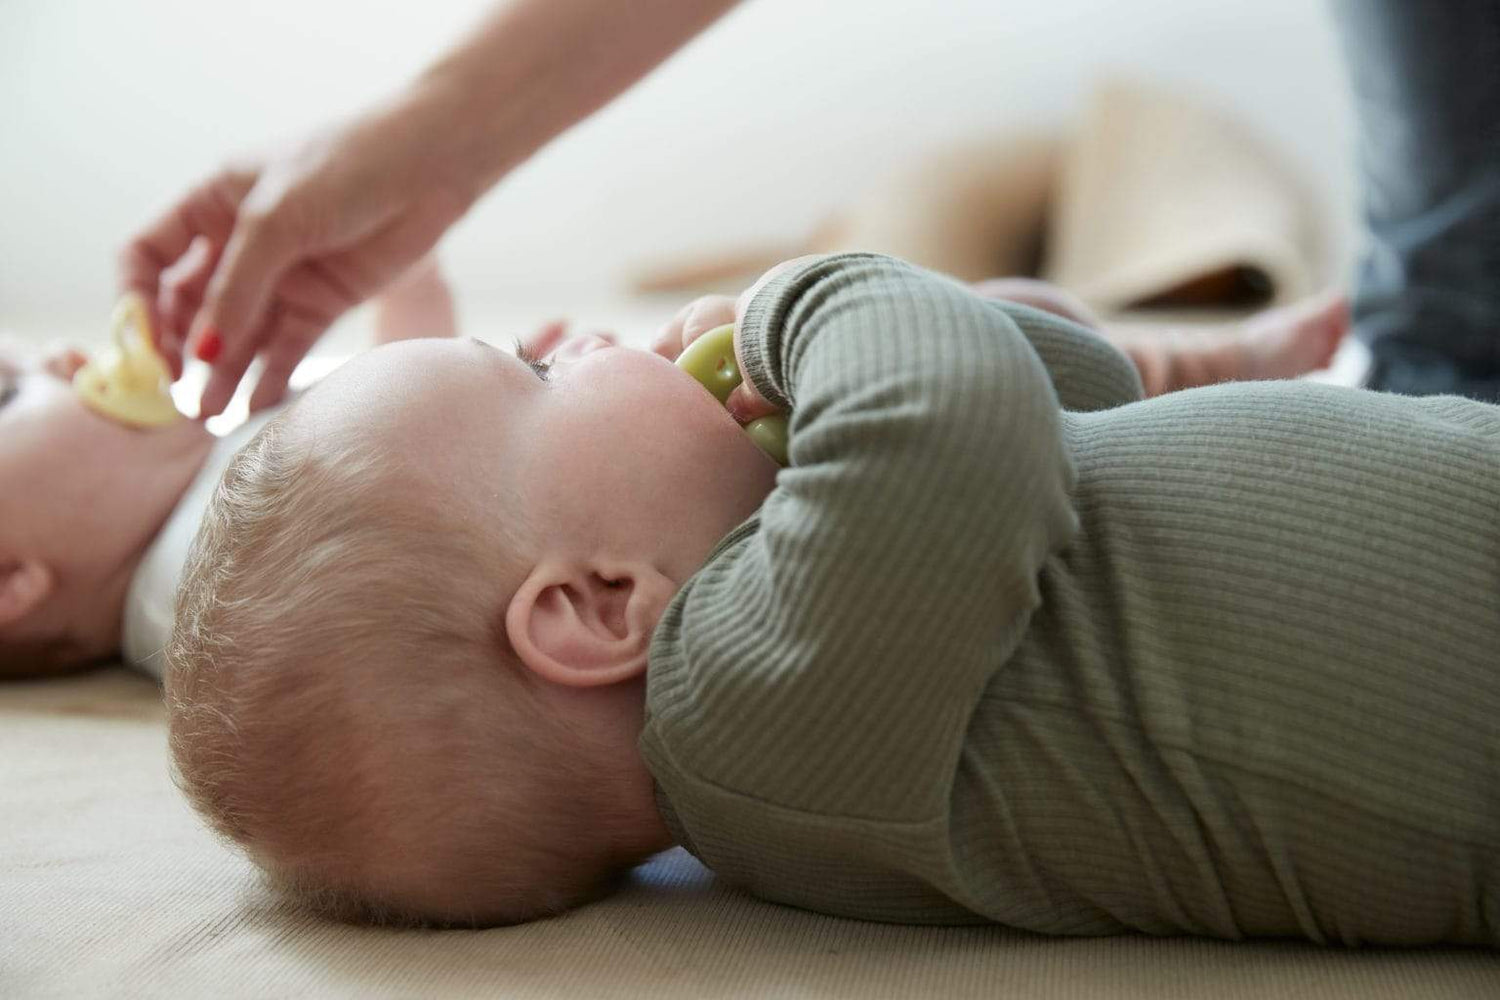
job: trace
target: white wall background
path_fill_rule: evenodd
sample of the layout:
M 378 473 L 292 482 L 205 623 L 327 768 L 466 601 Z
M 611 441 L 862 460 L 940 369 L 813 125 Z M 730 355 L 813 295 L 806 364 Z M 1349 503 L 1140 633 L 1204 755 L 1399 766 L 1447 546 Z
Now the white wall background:
M 1352 155 L 1346 90 L 1335 36 L 1322 3 L 1310 0 L 750 0 L 603 113 L 563 137 L 500 185 L 444 242 L 444 260 L 466 306 L 494 301 L 591 301 L 617 293 L 631 264 L 734 243 L 795 236 L 888 167 L 943 139 L 1018 122 L 1045 122 L 1075 112 L 1097 74 L 1121 70 L 1172 83 L 1239 111 L 1323 185 L 1347 227 Z M 0 0 L 0 325 L 56 327 L 104 316 L 113 297 L 113 254 L 129 233 L 232 151 L 295 135 L 401 84 L 479 15 L 481 0 L 424 0 L 420 3 L 341 0 Z

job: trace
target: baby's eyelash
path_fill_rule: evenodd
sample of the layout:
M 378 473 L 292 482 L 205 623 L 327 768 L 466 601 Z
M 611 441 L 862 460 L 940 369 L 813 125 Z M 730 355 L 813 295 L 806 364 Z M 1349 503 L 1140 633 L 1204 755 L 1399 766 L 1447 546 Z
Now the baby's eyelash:
M 519 360 L 528 365 L 539 378 L 544 381 L 548 380 L 551 364 L 538 358 L 518 339 L 515 342 L 515 355 Z

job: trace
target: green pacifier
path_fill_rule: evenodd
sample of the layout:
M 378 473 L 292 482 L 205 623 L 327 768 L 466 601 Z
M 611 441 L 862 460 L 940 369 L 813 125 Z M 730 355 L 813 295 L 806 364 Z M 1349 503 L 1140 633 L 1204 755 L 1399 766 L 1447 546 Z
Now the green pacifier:
M 692 342 L 676 360 L 676 365 L 694 377 L 722 404 L 726 403 L 730 394 L 743 381 L 734 354 L 734 324 L 727 324 L 709 331 Z M 782 467 L 787 466 L 787 418 L 782 415 L 770 415 L 752 421 L 743 427 L 754 443 Z

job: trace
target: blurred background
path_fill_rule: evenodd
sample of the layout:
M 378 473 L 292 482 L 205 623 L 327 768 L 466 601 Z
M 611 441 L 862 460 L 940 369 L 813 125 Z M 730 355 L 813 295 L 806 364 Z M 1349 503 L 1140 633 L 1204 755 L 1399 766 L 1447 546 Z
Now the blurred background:
M 629 276 L 642 265 L 740 245 L 784 242 L 806 233 L 857 190 L 944 143 L 1015 126 L 1061 124 L 1076 115 L 1100 76 L 1124 73 L 1233 111 L 1309 179 L 1332 222 L 1329 258 L 1347 273 L 1353 241 L 1352 143 L 1347 92 L 1336 39 L 1323 4 L 1309 0 L 937 0 L 749 0 L 614 105 L 564 136 L 496 188 L 447 238 L 440 251 L 470 333 L 557 315 L 644 329 L 670 316 L 671 302 L 629 295 Z M 114 254 L 133 231 L 231 153 L 303 134 L 402 85 L 481 14 L 478 0 L 425 0 L 421 3 L 279 0 L 234 4 L 184 0 L 0 0 L 0 328 L 35 336 L 101 337 L 114 293 Z

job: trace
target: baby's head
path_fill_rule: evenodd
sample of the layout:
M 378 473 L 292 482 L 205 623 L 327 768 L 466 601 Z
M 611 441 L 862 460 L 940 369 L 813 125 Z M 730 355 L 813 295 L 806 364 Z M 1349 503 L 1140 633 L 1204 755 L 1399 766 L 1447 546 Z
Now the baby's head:
M 104 658 L 117 650 L 125 591 L 143 553 L 199 469 L 213 439 L 200 425 L 186 419 L 167 427 L 139 429 L 111 419 L 86 406 L 72 388 L 73 375 L 86 361 L 81 351 L 66 348 L 35 358 L 18 344 L 0 343 L 0 675 L 51 673 Z
M 173 754 L 182 784 L 200 808 L 278 882 L 321 908 L 356 917 L 459 924 L 511 923 L 565 909 L 605 888 L 612 876 L 671 842 L 656 812 L 651 779 L 637 752 L 648 644 L 662 610 L 723 534 L 755 510 L 774 484 L 776 469 L 698 383 L 660 356 L 581 339 L 561 347 L 544 382 L 531 365 L 476 341 L 424 340 L 383 347 L 344 366 L 273 421 L 236 459 L 209 508 L 180 592 L 167 678 Z

